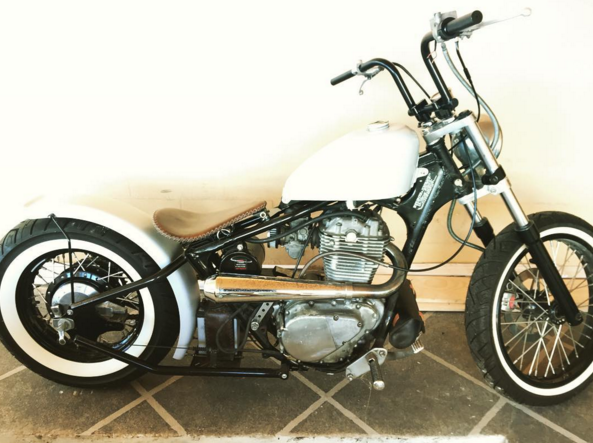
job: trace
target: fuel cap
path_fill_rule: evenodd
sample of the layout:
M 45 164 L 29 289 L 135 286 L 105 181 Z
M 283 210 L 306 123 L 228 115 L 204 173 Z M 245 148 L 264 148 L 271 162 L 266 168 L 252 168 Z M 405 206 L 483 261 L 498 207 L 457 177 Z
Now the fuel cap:
M 389 122 L 387 121 L 378 121 L 371 123 L 367 126 L 367 130 L 370 132 L 378 132 L 386 130 L 389 128 Z

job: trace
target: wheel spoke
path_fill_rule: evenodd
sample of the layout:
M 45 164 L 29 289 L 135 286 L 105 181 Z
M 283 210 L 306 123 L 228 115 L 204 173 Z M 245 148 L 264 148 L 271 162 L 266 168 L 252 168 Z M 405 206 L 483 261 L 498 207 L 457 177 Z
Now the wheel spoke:
M 99 257 L 94 257 L 96 258 L 92 260 L 87 266 L 87 268 L 89 268 L 97 261 Z
M 573 291 L 574 283 L 575 280 L 581 268 L 582 262 L 579 261 L 576 272 L 575 273 L 571 280 L 571 286 L 569 290 L 571 292 Z M 586 264 L 582 266 L 583 271 L 587 265 L 588 264 Z
M 523 351 L 523 353 L 518 357 L 517 358 L 513 363 L 514 365 L 520 359 L 521 359 L 535 346 L 539 343 L 539 339 L 538 341 L 534 342 L 527 350 Z
M 556 337 L 554 341 L 554 344 L 552 349 L 551 354 L 548 358 L 548 363 L 544 377 L 547 377 L 549 368 L 550 369 L 552 369 L 552 373 L 555 375 L 556 374 L 552 364 L 552 360 L 554 356 L 559 340 L 560 336 L 560 332 L 562 328 L 561 324 L 558 330 L 554 325 L 553 328 L 555 329 L 556 333 Z
M 548 306 L 551 304 L 550 299 L 548 287 L 546 283 L 544 281 L 544 289 Z
M 583 349 L 584 347 L 584 346 L 578 342 L 575 342 L 571 324 L 569 327 L 570 337 L 573 344 L 573 349 L 575 352 L 576 359 L 577 358 L 579 358 L 577 347 L 577 345 L 582 347 Z
M 45 304 L 46 302 L 47 304 L 46 295 L 39 290 L 38 286 L 35 286 L 35 284 L 33 284 L 34 291 L 36 291 L 40 297 L 41 297 Z
M 533 303 L 540 308 L 543 312 L 544 313 L 548 312 L 528 294 L 524 291 L 517 285 L 514 282 L 510 281 L 512 285 L 513 285 L 526 297 Z
M 539 352 L 541 345 L 541 340 L 538 339 L 534 344 L 535 345 L 537 345 L 536 351 L 535 351 L 533 359 L 529 370 L 528 375 L 531 375 L 536 361 L 539 357 Z
M 536 279 L 536 277 L 531 270 L 532 266 L 531 265 L 527 259 L 527 255 L 526 257 L 525 255 L 521 261 L 523 265 L 527 268 L 525 269 L 530 273 L 534 280 Z M 524 263 L 523 263 L 523 259 L 526 262 Z
M 522 373 L 523 369 L 523 358 L 525 354 L 525 346 L 526 348 L 528 334 L 524 334 L 522 350 L 522 353 L 520 359 L 520 370 Z M 531 315 L 530 313 L 529 319 L 531 319 Z M 516 364 L 516 361 L 515 362 Z
M 583 325 L 575 328 L 563 321 L 557 323 L 553 312 L 556 302 L 554 293 L 543 278 L 541 271 L 534 262 L 529 252 L 525 252 L 517 258 L 512 269 L 502 287 L 505 294 L 499 296 L 498 314 L 499 318 L 498 334 L 502 337 L 500 341 L 507 356 L 521 376 L 531 382 L 540 383 L 544 380 L 552 386 L 566 380 L 570 380 L 582 371 L 582 364 L 590 365 L 593 357 L 593 296 L 593 254 L 588 247 L 584 248 L 579 241 L 558 237 L 550 240 L 544 240 L 544 244 L 553 262 L 585 318 Z
M 538 346 L 534 355 L 534 360 L 533 358 L 532 364 L 530 368 L 529 375 L 531 375 L 534 365 L 537 360 L 537 364 L 535 367 L 535 371 L 534 375 L 537 376 L 539 364 L 540 349 L 543 347 L 547 355 L 546 345 L 544 342 L 543 338 L 547 333 L 546 329 L 548 322 L 546 321 L 543 327 L 543 333 L 539 328 L 539 324 L 535 324 L 537 329 L 540 334 L 540 337 L 536 343 L 538 343 Z
M 23 271 L 22 278 L 26 278 L 26 285 L 29 289 L 25 297 L 26 303 L 22 305 L 22 318 L 28 321 L 50 351 L 75 361 L 83 361 L 87 362 L 103 358 L 103 356 L 91 355 L 82 349 L 79 356 L 74 346 L 69 345 L 62 347 L 57 344 L 57 332 L 50 325 L 51 317 L 51 294 L 55 294 L 59 289 L 61 297 L 71 292 L 70 276 L 79 273 L 77 280 L 89 281 L 80 283 L 98 291 L 115 287 L 132 280 L 119 265 L 96 253 L 80 250 L 66 251 L 56 251 L 40 258 Z M 93 317 L 76 324 L 77 333 L 91 339 L 101 340 L 111 347 L 119 346 L 124 349 L 131 345 L 139 330 L 144 313 L 142 300 L 138 291 L 134 291 L 118 298 L 113 308 L 117 315 L 110 318 L 100 310 L 96 310 Z M 87 296 L 88 291 L 82 291 L 82 297 Z
M 87 258 L 88 258 L 89 254 L 88 255 L 87 253 L 81 263 L 80 259 L 77 263 L 79 265 L 73 273 L 74 274 L 76 274 L 81 267 L 84 272 L 85 270 L 83 266 L 83 265 Z
M 588 283 L 589 283 L 588 277 L 584 279 L 571 291 L 576 291 L 576 290 L 581 288 L 583 284 Z M 586 287 L 590 287 L 593 286 L 593 283 L 586 285 Z
M 529 329 L 530 329 L 532 325 L 538 321 L 545 313 L 544 311 L 542 314 L 541 314 L 527 326 L 519 332 L 516 334 L 509 340 L 505 343 L 505 346 L 507 346 L 517 337 L 523 333 L 524 333 Z
M 574 254 L 574 250 L 571 248 L 567 247 L 567 253 L 566 251 L 564 262 L 562 268 L 560 272 L 560 275 L 563 276 L 568 261 L 572 256 Z M 569 253 L 570 251 L 570 255 Z
M 562 341 L 562 337 L 564 337 L 566 336 L 566 332 L 562 335 L 561 336 L 559 342 L 560 343 L 560 347 L 562 351 L 568 365 L 570 365 L 571 364 L 567 354 L 566 351 L 566 350 Z M 562 359 L 560 359 L 560 360 L 562 364 Z M 565 370 L 564 366 L 563 369 L 564 370 Z
M 556 247 L 554 251 L 553 258 L 554 265 L 557 267 L 557 256 L 559 248 L 559 241 L 556 241 Z

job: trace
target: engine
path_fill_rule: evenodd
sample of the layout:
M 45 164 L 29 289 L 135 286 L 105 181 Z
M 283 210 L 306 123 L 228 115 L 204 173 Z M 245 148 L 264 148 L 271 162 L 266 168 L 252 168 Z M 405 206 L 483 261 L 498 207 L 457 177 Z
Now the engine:
M 337 217 L 324 220 L 323 225 L 320 230 L 320 253 L 339 251 L 352 252 L 363 254 L 377 260 L 382 260 L 387 245 L 389 241 L 389 233 L 383 221 L 378 218 L 370 218 L 365 221 L 354 217 Z M 375 275 L 378 265 L 360 258 L 336 254 L 324 257 L 324 271 L 328 280 L 348 282 L 370 283 Z
M 223 272 L 207 279 L 203 285 L 204 297 L 215 304 L 237 302 L 262 303 L 251 312 L 206 309 L 198 319 L 198 330 L 204 330 L 204 334 L 198 334 L 199 343 L 206 348 L 216 346 L 222 349 L 238 349 L 238 337 L 249 337 L 240 332 L 241 327 L 268 346 L 278 347 L 280 351 L 303 363 L 331 364 L 348 361 L 357 347 L 362 348 L 373 339 L 373 333 L 381 324 L 385 309 L 383 297 L 399 289 L 405 280 L 405 271 L 395 270 L 387 281 L 380 284 L 372 284 L 380 261 L 386 260 L 401 268 L 407 264 L 402 252 L 391 243 L 388 228 L 378 215 L 367 208 L 356 214 L 324 216 L 319 221 L 306 219 L 294 220 L 280 227 L 269 237 L 273 247 L 284 246 L 299 260 L 308 245 L 318 246 L 323 258 L 323 274 L 306 273 L 304 281 L 287 277 L 285 273 L 260 275 L 264 249 L 258 244 L 236 245 L 223 252 L 216 265 Z M 269 342 L 269 334 L 276 335 L 277 345 Z
M 307 302 L 297 301 L 288 303 L 285 307 L 284 313 L 278 313 L 277 324 L 281 325 L 280 343 L 286 352 L 298 360 L 311 363 L 335 363 L 349 357 L 360 340 L 379 325 L 383 314 L 384 306 L 382 301 L 367 299 L 358 301 L 350 300 L 338 300 L 323 302 Z
M 283 350 L 298 360 L 311 363 L 335 363 L 348 358 L 361 340 L 378 326 L 383 315 L 384 305 L 381 300 L 365 300 L 295 301 L 287 303 L 284 310 L 277 313 L 276 321 L 281 333 L 279 339 Z M 353 217 L 336 217 L 323 220 L 319 230 L 319 252 L 353 252 L 362 254 L 381 261 L 390 238 L 387 227 L 380 218 L 370 218 L 363 220 Z M 327 280 L 345 282 L 370 283 L 374 278 L 378 265 L 357 257 L 336 254 L 324 257 L 324 271 Z

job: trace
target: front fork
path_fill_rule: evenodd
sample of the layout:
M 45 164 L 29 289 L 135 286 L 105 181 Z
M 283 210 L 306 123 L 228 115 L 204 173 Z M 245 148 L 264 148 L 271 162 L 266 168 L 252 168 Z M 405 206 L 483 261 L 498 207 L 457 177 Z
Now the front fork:
M 511 187 L 510 183 L 506 177 L 504 171 L 493 154 L 478 125 L 473 114 L 462 115 L 453 122 L 430 130 L 425 133 L 425 140 L 430 144 L 448 134 L 464 129 L 474 146 L 488 173 L 481 178 L 489 192 L 500 194 L 516 225 L 516 230 L 522 241 L 527 247 L 545 282 L 554 296 L 562 313 L 570 325 L 576 326 L 582 322 L 583 318 L 564 281 L 542 241 L 537 226 L 527 218 Z M 487 219 L 482 219 L 477 213 L 476 222 L 476 233 L 486 246 L 495 236 Z M 460 199 L 470 214 L 474 213 L 473 193 Z

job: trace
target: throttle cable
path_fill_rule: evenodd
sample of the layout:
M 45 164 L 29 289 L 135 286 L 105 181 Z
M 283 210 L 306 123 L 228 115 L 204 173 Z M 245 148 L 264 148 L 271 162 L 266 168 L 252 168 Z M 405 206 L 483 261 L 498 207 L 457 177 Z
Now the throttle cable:
M 470 84 L 475 98 L 477 103 L 478 110 L 477 115 L 476 122 L 479 122 L 481 114 L 481 109 L 480 100 L 478 99 L 478 95 L 475 88 L 474 84 L 469 71 L 465 64 L 460 52 L 459 45 L 459 40 L 455 41 L 456 52 L 461 63 L 462 67 L 467 79 Z

